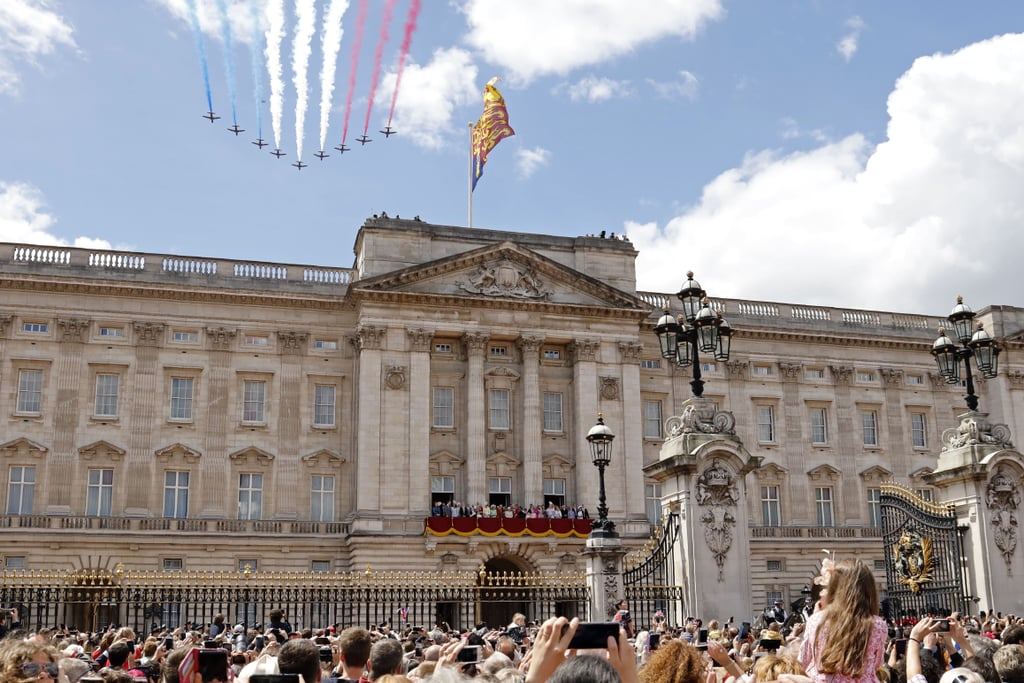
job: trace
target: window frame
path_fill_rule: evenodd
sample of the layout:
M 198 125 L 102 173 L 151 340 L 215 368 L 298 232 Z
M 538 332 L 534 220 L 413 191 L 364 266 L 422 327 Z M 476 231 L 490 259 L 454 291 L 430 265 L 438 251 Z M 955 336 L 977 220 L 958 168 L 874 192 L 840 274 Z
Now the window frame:
M 819 487 L 814 487 L 816 522 L 818 527 L 835 527 L 835 501 L 834 488 L 831 486 L 823 486 Z
M 826 446 L 829 444 L 828 437 L 828 421 L 827 408 L 820 406 L 811 406 L 809 419 L 811 435 L 811 442 L 812 446 Z M 816 418 L 820 418 L 820 424 L 816 424 Z
M 878 424 L 878 414 L 877 410 L 871 409 L 864 409 L 860 410 L 862 426 L 862 443 L 865 448 L 877 448 L 880 444 Z
M 263 510 L 264 473 L 260 472 L 238 472 L 238 497 L 237 520 L 262 520 Z M 257 506 L 255 515 L 253 515 L 253 505 Z M 243 514 L 243 504 L 245 505 L 245 514 Z M 247 500 L 243 502 L 243 495 Z M 254 505 L 254 493 L 256 500 Z M 258 482 L 258 486 L 253 484 Z
M 777 434 L 774 405 L 765 403 L 758 403 L 756 406 L 756 414 L 757 442 L 760 444 L 776 444 Z M 767 411 L 768 422 L 763 421 L 764 413 L 761 411 Z M 768 431 L 766 435 L 764 431 L 766 427 Z
M 119 417 L 120 381 L 121 377 L 120 373 L 105 371 L 97 371 L 94 376 L 94 389 L 93 416 L 97 418 L 103 418 L 110 419 Z M 113 378 L 113 393 L 105 393 L 101 394 L 101 381 L 105 378 Z M 103 408 L 108 408 L 110 399 L 112 399 L 113 407 L 111 412 L 101 412 L 101 398 L 105 400 Z
M 542 411 L 543 415 L 542 422 L 542 431 L 546 433 L 552 433 L 559 434 L 564 433 L 564 418 L 563 414 L 564 398 L 562 392 L 543 392 L 542 397 Z M 549 409 L 549 398 L 557 398 L 557 407 L 553 406 Z
M 455 430 L 455 386 L 434 385 L 432 389 L 431 423 L 432 429 L 441 430 Z M 448 410 L 450 419 L 447 424 L 439 422 L 439 418 L 444 416 L 441 411 Z M 450 401 L 448 406 L 440 404 L 438 398 L 446 393 Z
M 314 382 L 313 395 L 313 417 L 312 424 L 314 428 L 320 429 L 337 427 L 337 385 L 324 382 Z M 325 391 L 329 390 L 330 395 L 329 406 L 327 401 L 322 400 L 321 390 Z M 320 420 L 329 414 L 330 422 L 325 422 Z
M 88 468 L 87 480 L 86 517 L 111 517 L 113 510 L 114 468 Z M 94 472 L 98 481 L 94 482 Z M 109 477 L 105 476 L 109 473 Z
M 767 527 L 777 527 L 781 526 L 781 486 L 777 484 L 762 484 L 760 487 L 761 517 L 762 526 Z
M 506 388 L 489 388 L 487 392 L 487 403 L 488 427 L 489 431 L 508 432 L 512 430 L 512 401 L 511 390 Z
M 315 474 L 310 476 L 310 521 L 319 522 L 335 522 L 336 508 L 337 479 L 333 474 Z M 327 482 L 331 482 L 329 489 L 324 486 Z M 319 506 L 319 515 L 315 510 Z M 316 488 L 319 482 L 320 487 Z
M 170 519 L 186 519 L 188 515 L 189 500 L 190 496 L 191 473 L 187 470 L 164 470 L 163 501 L 163 517 Z M 174 475 L 174 483 L 168 482 L 169 475 Z M 184 485 L 182 485 L 182 475 L 185 477 Z M 184 510 L 178 510 L 183 503 Z M 168 514 L 170 508 L 171 514 Z M 169 494 L 172 498 L 168 498 Z
M 868 526 L 872 528 L 880 528 L 882 525 L 882 520 L 880 499 L 881 495 L 881 489 L 877 487 L 868 487 L 866 490 L 867 497 L 868 519 Z
M 267 396 L 268 380 L 261 378 L 242 378 L 242 406 L 241 423 L 245 425 L 267 425 Z M 250 390 L 256 392 L 251 395 Z
M 180 423 L 190 423 L 194 421 L 194 404 L 196 400 L 196 387 L 198 376 L 192 373 L 183 373 L 179 374 L 170 374 L 168 384 L 168 421 Z M 175 394 L 175 384 L 188 382 L 189 391 L 188 396 Z M 181 403 L 181 408 L 188 408 L 180 415 L 175 415 L 175 409 L 176 402 Z
M 15 407 L 15 414 L 22 415 L 38 416 L 42 414 L 43 400 L 43 391 L 46 379 L 46 372 L 41 368 L 27 367 L 18 369 L 18 376 L 17 395 Z M 33 378 L 38 377 L 37 387 L 33 381 L 33 386 L 27 386 L 27 379 L 30 374 Z M 34 396 L 34 404 L 27 402 Z
M 34 491 L 37 478 L 37 471 L 35 465 L 25 465 L 11 464 L 8 469 L 8 480 L 6 508 L 6 515 L 25 515 L 32 514 L 34 507 Z M 14 478 L 15 469 L 19 471 L 21 477 L 16 482 Z M 26 481 L 25 475 L 31 471 L 31 481 Z M 15 491 L 17 491 L 17 505 L 13 505 Z M 28 494 L 26 502 L 26 491 Z
M 928 445 L 927 432 L 927 417 L 924 412 L 916 411 L 910 413 L 912 447 L 916 449 L 927 449 Z M 920 426 L 914 423 L 920 421 Z
M 663 428 L 663 401 L 660 399 L 644 399 L 642 408 L 643 412 L 643 439 L 661 439 L 664 437 Z M 652 415 L 651 412 L 654 407 L 657 415 Z

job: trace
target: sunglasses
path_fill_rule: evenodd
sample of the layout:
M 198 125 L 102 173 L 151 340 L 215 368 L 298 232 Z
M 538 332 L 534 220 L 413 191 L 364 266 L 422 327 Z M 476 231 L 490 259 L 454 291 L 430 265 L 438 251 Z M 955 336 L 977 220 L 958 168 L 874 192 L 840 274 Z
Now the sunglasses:
M 22 665 L 22 671 L 26 676 L 35 677 L 45 673 L 51 678 L 56 679 L 59 673 L 59 668 L 57 664 L 52 662 L 44 664 L 40 664 L 35 662 L 29 662 Z

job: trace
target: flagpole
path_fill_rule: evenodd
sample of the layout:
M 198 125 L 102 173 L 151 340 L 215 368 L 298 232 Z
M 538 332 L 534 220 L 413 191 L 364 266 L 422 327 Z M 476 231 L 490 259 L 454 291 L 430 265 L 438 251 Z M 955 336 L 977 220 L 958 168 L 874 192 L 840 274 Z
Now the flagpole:
M 468 195 L 468 227 L 473 228 L 473 189 L 472 185 L 473 177 L 473 132 L 474 122 L 468 123 L 469 135 L 469 150 Z

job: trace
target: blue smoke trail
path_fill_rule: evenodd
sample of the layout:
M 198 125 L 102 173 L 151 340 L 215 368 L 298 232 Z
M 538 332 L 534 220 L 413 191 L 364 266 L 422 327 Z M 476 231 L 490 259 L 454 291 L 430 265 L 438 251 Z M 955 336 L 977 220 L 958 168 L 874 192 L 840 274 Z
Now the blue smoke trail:
M 262 115 L 263 89 L 262 72 L 264 67 L 262 61 L 263 52 L 260 48 L 262 36 L 262 31 L 259 13 L 259 2 L 252 2 L 251 9 L 253 27 L 250 45 L 252 72 L 255 92 L 256 120 L 257 120 L 258 138 L 262 139 Z
M 237 126 L 236 95 L 235 68 L 233 50 L 233 37 L 225 0 L 218 0 L 217 4 L 224 52 L 226 75 L 233 122 Z
M 196 45 L 196 49 L 199 57 L 208 105 L 208 111 L 212 111 L 212 97 L 210 85 L 208 65 L 203 35 L 200 27 L 196 4 L 196 0 L 188 0 L 187 3 L 189 18 L 194 35 Z

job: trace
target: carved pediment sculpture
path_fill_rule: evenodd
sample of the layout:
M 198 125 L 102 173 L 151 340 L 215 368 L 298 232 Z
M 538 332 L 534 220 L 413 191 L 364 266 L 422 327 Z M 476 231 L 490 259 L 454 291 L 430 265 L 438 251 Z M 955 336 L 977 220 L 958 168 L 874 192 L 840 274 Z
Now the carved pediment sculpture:
M 1000 465 L 986 487 L 986 503 L 991 515 L 995 544 L 1001 553 L 1006 564 L 1008 573 L 1010 573 L 1018 535 L 1018 522 L 1016 514 L 1021 502 L 1021 492 L 1013 477 L 1008 475 L 1004 467 Z
M 536 275 L 533 268 L 507 259 L 495 263 L 480 264 L 476 271 L 472 272 L 462 279 L 456 281 L 457 286 L 468 293 L 487 296 L 509 297 L 520 299 L 548 300 L 552 293 Z

